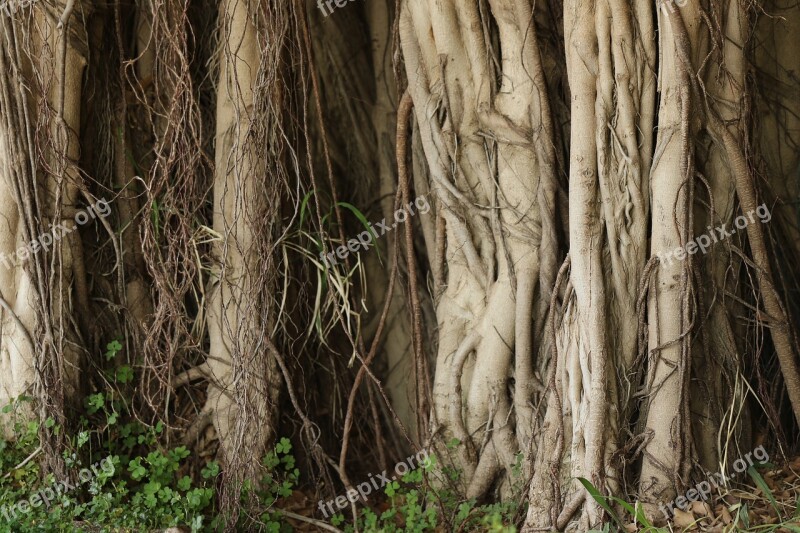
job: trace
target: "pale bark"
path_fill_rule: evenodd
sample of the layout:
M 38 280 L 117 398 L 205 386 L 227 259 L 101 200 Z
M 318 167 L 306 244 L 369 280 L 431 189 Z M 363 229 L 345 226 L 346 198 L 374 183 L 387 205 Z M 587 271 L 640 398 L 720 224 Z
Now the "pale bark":
M 640 329 L 637 310 L 647 254 L 647 223 L 650 201 L 650 166 L 652 158 L 655 91 L 655 47 L 651 40 L 653 6 L 648 2 L 627 3 L 602 0 L 595 3 L 576 2 L 564 4 L 564 38 L 571 100 L 569 150 L 569 236 L 570 264 L 562 266 L 564 280 L 556 286 L 565 302 L 559 312 L 554 298 L 550 304 L 552 345 L 546 411 L 534 461 L 526 530 L 547 527 L 563 528 L 583 505 L 583 511 L 572 525 L 581 529 L 600 522 L 603 514 L 593 500 L 586 500 L 584 490 L 574 479 L 585 476 L 602 489 L 615 494 L 624 484 L 616 459 L 623 438 L 619 431 L 630 425 L 640 382 L 638 354 Z
M 218 237 L 214 244 L 214 254 L 219 263 L 210 289 L 207 307 L 210 345 L 207 363 L 210 376 L 206 408 L 211 414 L 226 464 L 242 471 L 231 474 L 254 480 L 256 469 L 269 441 L 274 437 L 277 364 L 269 348 L 270 340 L 258 338 L 266 334 L 260 321 L 256 271 L 257 262 L 255 237 L 258 211 L 263 204 L 257 178 L 262 174 L 257 162 L 255 148 L 249 140 L 252 133 L 255 85 L 262 62 L 251 3 L 243 0 L 227 0 L 221 5 L 220 16 L 222 35 L 216 121 L 216 142 L 213 226 Z
M 667 501 L 673 498 L 688 465 L 687 446 L 690 441 L 688 412 L 684 392 L 689 376 L 691 350 L 689 340 L 692 317 L 686 314 L 689 285 L 693 285 L 687 260 L 659 263 L 649 297 L 648 374 L 648 389 L 654 391 L 648 399 L 646 429 L 653 435 L 645 450 L 640 482 L 642 493 L 656 500 Z M 651 176 L 652 210 L 651 256 L 667 255 L 680 246 L 685 246 L 694 234 L 687 215 L 690 208 L 689 185 L 693 180 L 691 134 L 688 121 L 692 105 L 688 75 L 684 71 L 678 55 L 676 29 L 666 10 L 678 8 L 671 4 L 659 12 L 660 42 L 659 87 L 661 98 L 658 114 L 658 135 L 656 145 L 656 156 Z M 699 22 L 696 6 L 688 6 L 675 16 L 689 19 L 690 35 L 696 35 Z
M 502 48 L 502 84 L 496 88 L 487 82 L 494 68 L 486 51 L 477 7 L 468 2 L 453 4 L 418 1 L 405 3 L 400 14 L 400 34 L 421 142 L 430 172 L 430 184 L 445 224 L 429 254 L 436 277 L 438 250 L 444 249 L 447 270 L 442 293 L 435 296 L 439 329 L 431 432 L 461 441 L 456 451 L 467 495 L 474 497 L 484 494 L 499 474 L 506 475 L 523 440 L 526 448 L 532 437 L 533 361 L 541 345 L 530 324 L 542 325 L 542 312 L 531 307 L 531 300 L 537 289 L 546 298 L 555 275 L 557 246 L 555 239 L 555 157 L 548 143 L 552 135 L 551 117 L 530 6 L 523 2 L 490 2 L 491 13 L 498 25 Z M 515 376 L 513 395 L 509 395 L 509 377 Z
M 4 262 L 0 266 L 0 297 L 12 307 L 12 311 L 2 309 L 2 335 L 0 339 L 0 405 L 6 405 L 24 393 L 30 393 L 29 388 L 35 380 L 34 363 L 34 347 L 26 340 L 36 326 L 35 305 L 30 279 L 18 262 L 11 257 L 16 255 L 16 248 L 24 243 L 20 237 L 19 208 L 14 198 L 13 174 L 9 171 L 14 152 L 7 139 L 16 132 L 9 132 L 4 123 L 0 138 L 0 147 L 3 160 L 0 184 L 0 197 L 7 199 L 0 206 L 2 223 L 0 227 L 0 251 L 3 255 Z M 13 426 L 4 424 L 4 431 L 10 431 Z M 24 413 L 31 412 L 23 406 Z M 10 438 L 10 433 L 5 433 L 6 438 Z

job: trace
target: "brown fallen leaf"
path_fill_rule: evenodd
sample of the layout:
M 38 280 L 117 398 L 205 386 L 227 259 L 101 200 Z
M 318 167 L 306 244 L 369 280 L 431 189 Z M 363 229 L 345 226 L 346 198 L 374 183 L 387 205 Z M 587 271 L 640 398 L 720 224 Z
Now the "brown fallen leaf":
M 691 502 L 691 511 L 696 515 L 701 516 L 712 517 L 714 513 L 708 503 L 699 501 Z
M 682 527 L 686 527 L 690 526 L 694 524 L 696 520 L 695 516 L 690 512 L 686 512 L 676 508 L 674 512 L 674 517 L 673 519 L 676 526 Z

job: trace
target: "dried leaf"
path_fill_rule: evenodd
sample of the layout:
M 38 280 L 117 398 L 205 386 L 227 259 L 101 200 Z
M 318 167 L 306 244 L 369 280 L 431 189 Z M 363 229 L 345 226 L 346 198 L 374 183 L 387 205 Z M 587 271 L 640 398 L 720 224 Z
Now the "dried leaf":
M 691 503 L 691 510 L 694 514 L 698 516 L 702 516 L 713 517 L 713 511 L 707 502 L 696 501 Z
M 685 512 L 680 510 L 676 508 L 674 514 L 674 522 L 676 526 L 683 527 L 688 527 L 694 524 L 696 520 L 695 516 L 690 512 Z
M 732 523 L 732 517 L 730 513 L 726 507 L 723 507 L 721 512 L 720 514 L 722 518 L 723 522 L 723 523 L 727 525 Z

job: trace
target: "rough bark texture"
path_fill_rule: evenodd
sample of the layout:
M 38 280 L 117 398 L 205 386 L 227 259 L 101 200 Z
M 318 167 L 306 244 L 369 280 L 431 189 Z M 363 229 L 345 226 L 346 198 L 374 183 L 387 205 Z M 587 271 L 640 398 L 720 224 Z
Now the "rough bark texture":
M 188 442 L 204 457 L 218 454 L 224 465 L 222 508 L 229 530 L 239 521 L 240 490 L 262 474 L 261 459 L 276 436 L 300 434 L 304 447 L 297 460 L 327 492 L 352 488 L 358 468 L 375 459 L 385 468 L 408 447 L 428 447 L 442 461 L 432 487 L 448 485 L 466 499 L 527 501 L 522 531 L 590 530 L 608 519 L 577 478 L 586 478 L 604 493 L 636 498 L 656 520 L 658 505 L 686 489 L 702 473 L 746 452 L 761 420 L 780 441 L 787 437 L 782 418 L 800 419 L 796 268 L 800 264 L 798 50 L 800 10 L 794 1 L 767 0 L 762 7 L 741 2 L 620 0 L 413 0 L 352 2 L 325 16 L 309 3 L 280 0 L 165 0 L 99 5 L 71 1 L 34 5 L 0 21 L 0 258 L 0 405 L 27 393 L 36 399 L 22 414 L 68 423 L 66 412 L 96 380 L 125 362 L 137 369 L 132 411 L 144 421 L 167 421 L 164 443 Z M 14 251 L 106 194 L 115 214 L 92 229 L 68 232 L 48 249 L 10 260 Z M 373 245 L 331 266 L 320 259 L 384 216 L 391 225 L 397 208 L 421 196 L 430 204 Z M 58 471 L 66 442 L 44 430 L 51 467 Z M 101 361 L 102 346 L 113 337 L 125 341 L 120 361 Z M 113 46 L 108 58 L 94 49 Z M 752 214 L 768 207 L 770 219 Z M 702 236 L 714 240 L 698 251 Z

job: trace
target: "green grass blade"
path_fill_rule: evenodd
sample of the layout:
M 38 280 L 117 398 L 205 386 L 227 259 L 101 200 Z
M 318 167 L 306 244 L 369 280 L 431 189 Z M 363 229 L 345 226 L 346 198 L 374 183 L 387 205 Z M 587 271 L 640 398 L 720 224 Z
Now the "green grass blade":
M 301 203 L 300 209 L 299 226 L 302 230 L 306 209 L 307 209 L 307 205 L 314 191 L 312 190 L 305 195 Z
M 344 207 L 352 212 L 361 223 L 364 228 L 369 231 L 372 236 L 373 242 L 377 243 L 377 235 L 375 231 L 362 212 L 354 206 L 346 202 L 341 202 L 337 202 L 339 206 Z M 381 259 L 379 248 L 377 245 L 375 247 L 378 254 L 378 258 Z
M 608 503 L 607 499 L 599 491 L 592 483 L 584 478 L 577 478 L 591 496 L 609 515 L 620 527 L 624 527 L 624 526 L 619 518 Z
M 624 500 L 617 497 L 612 496 L 609 498 L 617 503 L 626 511 L 637 521 L 644 527 L 653 527 L 651 523 L 647 519 L 641 506 L 637 503 L 635 508 L 630 504 Z
M 758 487 L 760 488 L 767 498 L 779 517 L 782 516 L 778 506 L 777 502 L 763 477 L 757 472 L 756 468 L 752 466 L 748 468 L 748 474 L 752 477 Z

